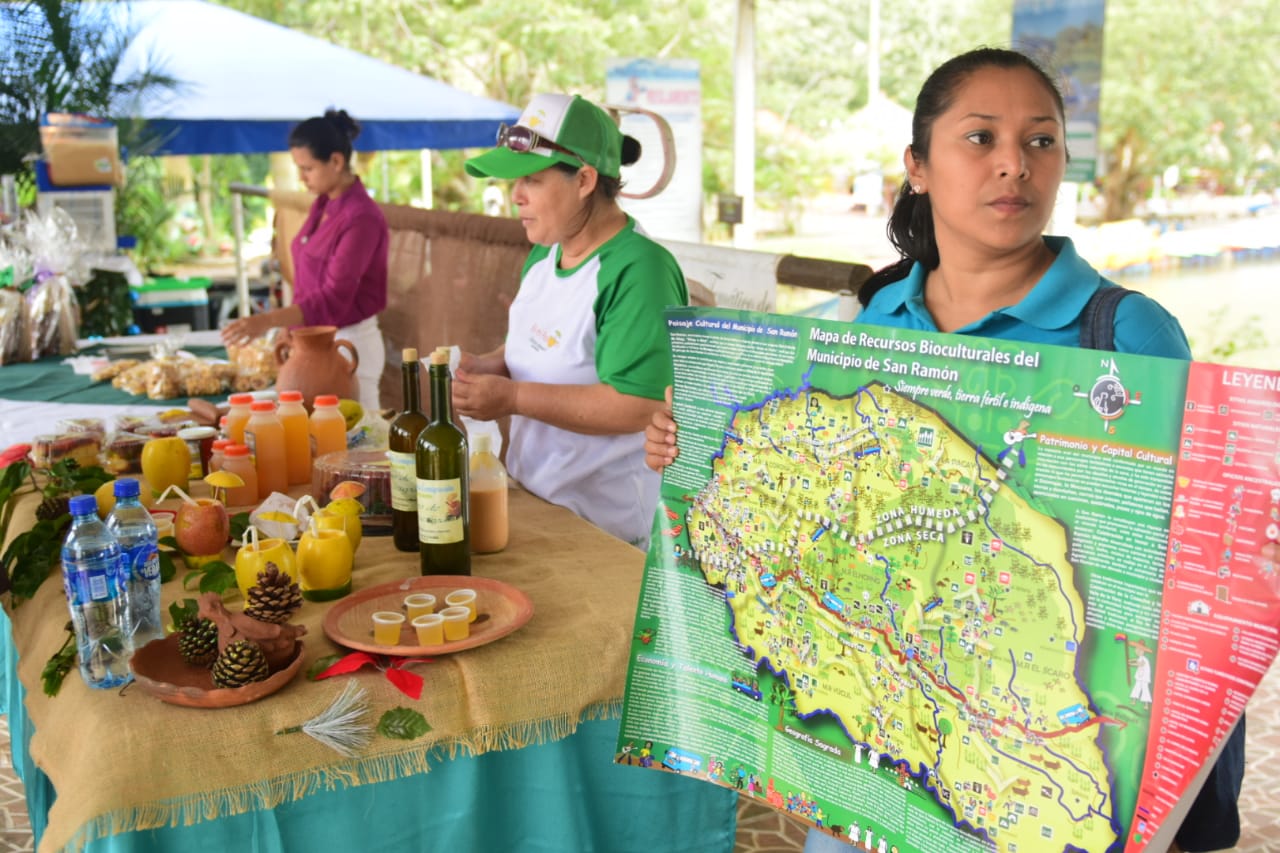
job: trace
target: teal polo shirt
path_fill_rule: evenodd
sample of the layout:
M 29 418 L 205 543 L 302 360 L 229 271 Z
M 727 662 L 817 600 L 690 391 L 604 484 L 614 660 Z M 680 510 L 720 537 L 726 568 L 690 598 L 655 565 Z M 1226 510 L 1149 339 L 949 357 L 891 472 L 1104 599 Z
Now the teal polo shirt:
M 958 329 L 953 333 L 1073 347 L 1079 347 L 1080 315 L 1097 288 L 1117 286 L 1103 277 L 1078 255 L 1070 238 L 1046 236 L 1043 241 L 1058 256 L 1049 269 L 1019 303 L 995 311 L 978 321 Z M 1132 293 L 1117 305 L 1114 342 L 1116 351 L 1183 359 L 1191 358 L 1189 343 L 1178 321 L 1158 303 L 1141 293 Z M 907 277 L 882 288 L 855 319 L 855 323 L 939 332 L 924 303 L 925 268 L 916 262 Z

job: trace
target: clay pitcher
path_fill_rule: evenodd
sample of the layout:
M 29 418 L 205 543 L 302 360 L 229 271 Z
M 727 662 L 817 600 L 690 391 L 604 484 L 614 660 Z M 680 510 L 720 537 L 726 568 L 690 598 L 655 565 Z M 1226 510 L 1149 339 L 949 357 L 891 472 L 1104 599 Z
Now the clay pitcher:
M 335 339 L 337 326 L 294 327 L 275 345 L 274 354 L 278 370 L 276 388 L 302 392 L 305 406 L 310 410 L 315 396 L 323 394 L 336 394 L 339 398 L 359 400 L 359 382 L 355 374 L 359 360 L 355 346 L 346 339 Z

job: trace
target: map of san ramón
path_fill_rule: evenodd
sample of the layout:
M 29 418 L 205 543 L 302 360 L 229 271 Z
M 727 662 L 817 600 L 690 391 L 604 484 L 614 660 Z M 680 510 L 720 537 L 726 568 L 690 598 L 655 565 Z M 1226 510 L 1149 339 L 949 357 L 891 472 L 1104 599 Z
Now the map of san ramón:
M 856 757 L 852 774 L 897 769 L 904 784 L 948 809 L 957 825 L 987 840 L 993 849 L 1018 853 L 1075 849 L 1102 851 L 1121 846 L 1109 770 L 1099 738 L 1103 727 L 1120 723 L 1100 716 L 1077 675 L 1085 618 L 1063 526 L 1030 503 L 1009 480 L 1020 463 L 1017 448 L 976 448 L 935 411 L 874 382 L 843 398 L 812 388 L 775 393 L 761 404 L 735 412 L 708 483 L 696 496 L 686 519 L 691 549 L 707 582 L 724 588 L 738 640 L 758 664 L 787 679 L 799 719 L 830 713 L 841 723 Z

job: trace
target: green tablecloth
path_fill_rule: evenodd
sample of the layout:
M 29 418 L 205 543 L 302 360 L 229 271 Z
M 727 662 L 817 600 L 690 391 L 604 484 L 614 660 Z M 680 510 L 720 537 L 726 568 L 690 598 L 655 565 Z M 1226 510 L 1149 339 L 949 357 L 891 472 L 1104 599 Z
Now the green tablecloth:
M 177 398 L 173 401 L 150 400 L 146 397 L 129 394 L 114 388 L 110 382 L 94 382 L 90 376 L 76 374 L 69 364 L 64 364 L 65 356 L 52 356 L 32 362 L 12 363 L 0 367 L 0 398 L 18 401 L 72 402 L 79 404 L 107 404 L 111 405 L 148 404 L 163 405 L 167 402 L 185 402 L 188 397 Z M 225 350 L 220 347 L 188 347 L 187 351 L 202 357 L 226 358 Z M 102 353 L 102 347 L 91 347 L 81 351 L 79 355 L 93 355 Z M 218 395 L 205 398 L 220 401 L 227 395 Z

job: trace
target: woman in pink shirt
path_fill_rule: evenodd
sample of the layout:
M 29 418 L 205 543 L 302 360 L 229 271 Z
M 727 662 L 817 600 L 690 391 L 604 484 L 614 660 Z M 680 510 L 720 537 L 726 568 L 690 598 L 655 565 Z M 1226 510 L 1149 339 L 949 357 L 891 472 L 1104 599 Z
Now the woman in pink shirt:
M 385 348 L 376 317 L 386 305 L 389 233 L 384 216 L 351 168 L 352 143 L 360 131 L 359 125 L 343 110 L 329 110 L 323 116 L 308 119 L 295 126 L 289 137 L 290 152 L 305 187 L 318 195 L 303 226 L 291 244 L 295 272 L 293 304 L 230 321 L 222 330 L 222 340 L 229 345 L 242 345 L 276 327 L 331 325 L 339 327 L 338 337 L 352 341 L 359 354 L 360 403 L 367 409 L 379 410 L 379 383 L 385 360 Z

